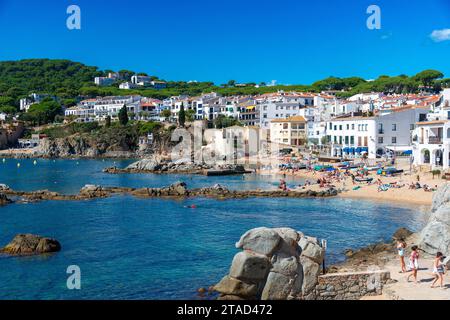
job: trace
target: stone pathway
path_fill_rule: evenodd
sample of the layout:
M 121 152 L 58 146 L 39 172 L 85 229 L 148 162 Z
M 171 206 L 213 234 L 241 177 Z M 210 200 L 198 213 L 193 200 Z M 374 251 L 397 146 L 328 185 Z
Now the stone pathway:
M 390 271 L 391 275 L 391 278 L 397 280 L 397 283 L 389 284 L 384 287 L 382 296 L 374 297 L 369 297 L 373 299 L 384 300 L 390 299 L 411 300 L 450 300 L 450 271 L 448 271 L 444 277 L 444 290 L 438 287 L 434 288 L 430 288 L 433 279 L 432 272 L 433 259 L 422 259 L 420 262 L 420 269 L 418 273 L 418 284 L 411 282 L 408 283 L 406 279 L 410 273 L 402 274 L 404 273 L 399 273 L 399 263 L 396 261 L 389 262 L 384 268 Z

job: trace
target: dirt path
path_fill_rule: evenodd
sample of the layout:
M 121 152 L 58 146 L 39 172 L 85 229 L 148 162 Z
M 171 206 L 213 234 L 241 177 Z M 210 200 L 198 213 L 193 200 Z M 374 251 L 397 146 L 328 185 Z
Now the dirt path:
M 418 275 L 418 282 L 416 285 L 411 279 L 411 282 L 407 282 L 406 278 L 410 273 L 403 274 L 399 272 L 399 264 L 395 261 L 391 261 L 384 267 L 391 272 L 391 278 L 398 281 L 397 283 L 389 284 L 383 289 L 385 296 L 389 296 L 391 299 L 412 300 L 450 300 L 450 274 L 448 271 L 444 277 L 444 288 L 431 288 L 431 284 L 433 281 L 432 269 L 433 259 L 423 259 L 419 262 L 420 268 Z

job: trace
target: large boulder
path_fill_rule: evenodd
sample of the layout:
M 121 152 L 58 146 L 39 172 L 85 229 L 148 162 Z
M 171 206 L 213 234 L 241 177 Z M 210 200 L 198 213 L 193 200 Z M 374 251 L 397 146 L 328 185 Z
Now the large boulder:
M 243 251 L 236 254 L 232 262 L 229 275 L 234 278 L 245 281 L 253 281 L 257 282 L 265 279 L 269 271 L 269 260 L 266 256 L 251 252 Z
M 420 233 L 419 247 L 429 254 L 434 255 L 439 251 L 444 253 L 446 255 L 450 255 L 450 184 L 446 183 L 438 189 L 438 190 L 434 195 L 432 208 L 428 223 Z
M 304 236 L 299 240 L 299 245 L 302 250 L 300 261 L 303 267 L 303 276 L 304 278 L 302 286 L 302 292 L 303 296 L 307 296 L 315 287 L 318 281 L 318 278 L 321 273 L 321 266 L 323 262 L 325 255 L 325 250 L 321 247 L 317 238 Z
M 150 157 L 152 158 L 143 159 L 133 163 L 129 165 L 126 169 L 126 170 L 145 171 L 153 171 L 157 170 L 160 165 L 160 160 L 155 157 Z
M 306 237 L 302 233 L 290 228 L 256 228 L 246 232 L 236 244 L 236 248 L 244 250 L 235 255 L 228 275 L 223 278 L 221 282 L 213 288 L 221 294 L 220 299 L 248 299 L 279 300 L 302 299 L 313 290 L 318 281 L 318 276 L 320 272 L 320 266 L 324 258 L 324 252 L 316 238 Z
M 0 252 L 13 255 L 31 255 L 48 253 L 57 252 L 61 250 L 61 245 L 57 240 L 53 239 L 30 234 L 20 234 L 15 236 L 13 240 L 3 248 L 0 251 Z
M 236 244 L 236 248 L 241 249 L 253 251 L 253 252 L 269 256 L 274 252 L 281 240 L 280 235 L 275 231 L 271 229 L 267 228 L 258 228 L 247 231 Z

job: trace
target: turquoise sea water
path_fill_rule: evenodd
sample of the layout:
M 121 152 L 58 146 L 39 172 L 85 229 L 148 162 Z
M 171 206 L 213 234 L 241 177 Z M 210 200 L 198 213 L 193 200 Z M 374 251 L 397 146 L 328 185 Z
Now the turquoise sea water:
M 74 202 L 49 201 L 30 204 L 13 204 L 0 208 L 0 246 L 6 244 L 18 233 L 33 233 L 53 237 L 62 243 L 62 251 L 54 255 L 39 257 L 0 257 L 0 299 L 197 299 L 196 289 L 217 283 L 226 272 L 236 251 L 234 244 L 244 232 L 251 228 L 263 226 L 272 227 L 288 226 L 328 241 L 327 262 L 343 261 L 343 249 L 360 247 L 382 240 L 387 240 L 398 227 L 406 226 L 414 230 L 421 228 L 426 219 L 425 208 L 395 206 L 377 202 L 343 199 L 244 199 L 219 201 L 211 199 L 191 199 L 180 201 L 156 199 L 138 199 L 127 196 L 116 196 L 111 198 Z M 0 161 L 0 181 L 17 190 L 47 189 L 65 193 L 76 193 L 85 184 L 140 187 L 161 187 L 180 180 L 187 182 L 189 187 L 207 186 L 220 183 L 234 189 L 275 188 L 279 177 L 234 176 L 228 177 L 212 177 L 177 175 L 111 175 L 100 172 L 104 167 L 112 165 L 114 161 L 80 160 L 38 160 L 36 167 L 31 160 L 20 160 L 21 166 L 17 168 L 17 160 Z M 82 290 L 70 291 L 66 286 L 68 265 L 79 265 L 82 275 Z M 116 161 L 117 166 L 124 166 L 131 161 Z M 198 209 L 185 209 L 189 204 L 196 204 Z M 288 184 L 295 185 L 295 181 L 291 179 Z

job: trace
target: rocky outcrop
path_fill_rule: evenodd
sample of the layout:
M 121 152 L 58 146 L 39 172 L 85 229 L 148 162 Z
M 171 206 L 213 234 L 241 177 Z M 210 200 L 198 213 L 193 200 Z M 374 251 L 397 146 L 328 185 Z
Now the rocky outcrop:
M 10 203 L 12 203 L 12 202 L 6 195 L 1 192 L 0 193 L 0 206 L 6 205 Z
M 74 136 L 70 137 L 57 139 L 45 139 L 41 140 L 36 153 L 36 156 L 52 158 L 63 158 L 80 157 L 93 158 L 97 157 L 120 158 L 124 158 L 135 157 L 136 155 L 133 148 L 124 141 L 113 143 L 107 143 L 104 141 L 100 141 L 80 136 Z
M 48 253 L 57 252 L 61 250 L 61 245 L 57 240 L 30 234 L 20 234 L 15 236 L 13 240 L 3 248 L 0 251 L 2 253 L 14 255 L 34 255 Z
M 272 198 L 296 198 L 319 197 L 330 197 L 338 194 L 335 189 L 319 191 L 303 190 L 286 192 L 279 190 L 270 191 L 254 190 L 250 190 L 232 191 L 218 184 L 212 187 L 192 189 L 188 189 L 184 182 L 178 182 L 167 187 L 159 188 L 145 188 L 111 187 L 105 187 L 94 185 L 87 185 L 83 187 L 77 195 L 65 195 L 46 190 L 30 191 L 17 191 L 9 189 L 4 191 L 3 194 L 19 197 L 24 201 L 33 201 L 52 200 L 69 201 L 84 200 L 109 197 L 114 194 L 128 194 L 142 198 L 156 198 L 160 197 L 171 198 L 207 197 L 224 200 L 227 199 L 236 199 L 258 197 L 263 198 L 267 197 Z
M 431 213 L 427 224 L 421 232 L 420 235 L 419 247 L 427 253 L 433 255 L 434 255 L 439 251 L 446 255 L 450 255 L 450 184 L 446 183 L 438 189 L 433 198 Z
M 103 189 L 103 187 L 95 185 L 86 185 L 80 190 L 79 194 L 81 197 L 88 198 L 101 198 L 105 197 L 109 195 L 109 193 Z
M 0 184 L 0 192 L 5 191 L 11 190 L 11 188 L 5 184 Z
M 274 300 L 303 299 L 311 293 L 317 283 L 320 272 L 320 266 L 324 257 L 324 251 L 318 244 L 317 238 L 306 237 L 301 233 L 289 228 L 258 228 L 247 231 L 236 244 L 236 248 L 244 250 L 235 255 L 230 268 L 229 274 L 224 277 L 214 288 L 220 295 L 219 299 L 224 300 L 249 299 Z
M 110 167 L 103 170 L 103 172 L 108 173 L 114 174 L 129 173 L 170 173 L 180 173 L 199 174 L 203 173 L 205 169 L 210 169 L 211 167 L 204 164 L 197 164 L 187 160 L 181 160 L 173 162 L 169 160 L 156 156 L 154 156 L 145 158 L 134 163 L 123 169 L 115 167 Z

